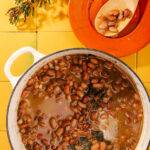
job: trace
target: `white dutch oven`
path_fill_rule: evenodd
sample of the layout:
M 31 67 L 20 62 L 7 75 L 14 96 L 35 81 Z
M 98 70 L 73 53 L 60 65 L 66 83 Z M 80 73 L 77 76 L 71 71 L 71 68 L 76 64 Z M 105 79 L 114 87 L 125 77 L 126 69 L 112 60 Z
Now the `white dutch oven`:
M 24 150 L 25 148 L 21 140 L 21 138 L 18 130 L 17 121 L 17 110 L 20 97 L 22 91 L 26 84 L 28 80 L 35 72 L 38 69 L 51 60 L 52 60 L 61 56 L 63 56 L 71 54 L 92 54 L 106 59 L 117 65 L 120 68 L 126 72 L 133 80 L 137 88 L 139 93 L 142 100 L 142 104 L 144 112 L 144 119 L 142 131 L 140 139 L 137 145 L 136 150 L 145 150 L 147 149 L 150 138 L 150 103 L 148 95 L 141 81 L 137 76 L 128 66 L 118 59 L 113 56 L 110 55 L 100 51 L 85 48 L 80 48 L 68 49 L 51 54 L 46 56 L 38 52 L 34 49 L 30 47 L 24 47 L 13 53 L 6 63 L 4 70 L 6 75 L 10 81 L 14 89 L 12 93 L 8 107 L 7 114 L 7 130 L 8 136 L 13 150 Z M 12 75 L 10 71 L 10 68 L 15 59 L 26 52 L 30 52 L 34 57 L 34 64 L 21 76 L 17 77 Z

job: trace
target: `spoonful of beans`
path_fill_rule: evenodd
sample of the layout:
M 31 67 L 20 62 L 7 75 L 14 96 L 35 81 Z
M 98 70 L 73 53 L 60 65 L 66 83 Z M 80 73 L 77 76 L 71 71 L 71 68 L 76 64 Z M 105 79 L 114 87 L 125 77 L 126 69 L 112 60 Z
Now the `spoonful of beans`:
M 100 9 L 97 14 L 95 18 L 94 23 L 95 29 L 96 29 L 98 33 L 102 34 L 103 36 L 110 37 L 117 37 L 121 31 L 123 31 L 127 26 L 130 22 L 134 16 L 134 14 L 136 11 L 139 1 L 140 0 L 108 0 Z

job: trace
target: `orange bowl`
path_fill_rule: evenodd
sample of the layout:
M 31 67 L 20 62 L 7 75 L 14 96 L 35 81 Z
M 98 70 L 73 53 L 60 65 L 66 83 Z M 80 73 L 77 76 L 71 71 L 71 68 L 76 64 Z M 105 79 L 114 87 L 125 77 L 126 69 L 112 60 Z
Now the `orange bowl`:
M 121 34 L 121 36 L 117 38 L 108 38 L 103 36 L 98 33 L 97 32 L 93 26 L 93 20 L 99 9 L 107 0 L 70 0 L 69 5 L 69 16 L 71 25 L 74 32 L 78 39 L 87 47 L 92 48 L 99 49 L 106 52 L 116 56 L 121 57 L 129 55 L 136 52 L 142 48 L 147 44 L 150 42 L 150 20 L 149 22 L 150 14 L 150 0 L 140 0 L 139 5 L 135 14 L 131 22 Z M 94 8 L 92 4 L 96 2 L 98 7 Z

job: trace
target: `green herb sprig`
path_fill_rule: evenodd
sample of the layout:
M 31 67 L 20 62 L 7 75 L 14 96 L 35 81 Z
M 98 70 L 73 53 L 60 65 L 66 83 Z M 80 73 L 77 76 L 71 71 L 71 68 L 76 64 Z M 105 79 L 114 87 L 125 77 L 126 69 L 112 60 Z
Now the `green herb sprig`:
M 50 3 L 51 5 L 50 0 L 15 0 L 15 2 L 17 6 L 10 8 L 7 12 L 8 17 L 9 15 L 9 20 L 11 24 L 15 24 L 16 25 L 19 21 L 19 19 L 22 15 L 24 19 L 24 22 L 26 22 L 27 17 L 31 16 L 29 15 L 34 15 L 35 7 L 46 7 L 46 5 L 50 5 Z

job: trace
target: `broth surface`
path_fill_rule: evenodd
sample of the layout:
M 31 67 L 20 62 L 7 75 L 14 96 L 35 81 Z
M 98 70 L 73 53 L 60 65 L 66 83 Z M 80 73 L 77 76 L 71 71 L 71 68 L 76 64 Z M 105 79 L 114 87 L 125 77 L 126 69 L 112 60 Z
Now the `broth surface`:
M 22 93 L 18 107 L 17 122 L 22 140 L 27 150 L 135 150 L 137 144 L 141 133 L 143 118 L 143 111 L 139 95 L 134 85 L 126 74 L 118 69 L 115 65 L 108 61 L 102 59 L 93 55 L 81 55 L 70 55 L 58 58 L 46 64 L 35 73 L 28 82 Z

